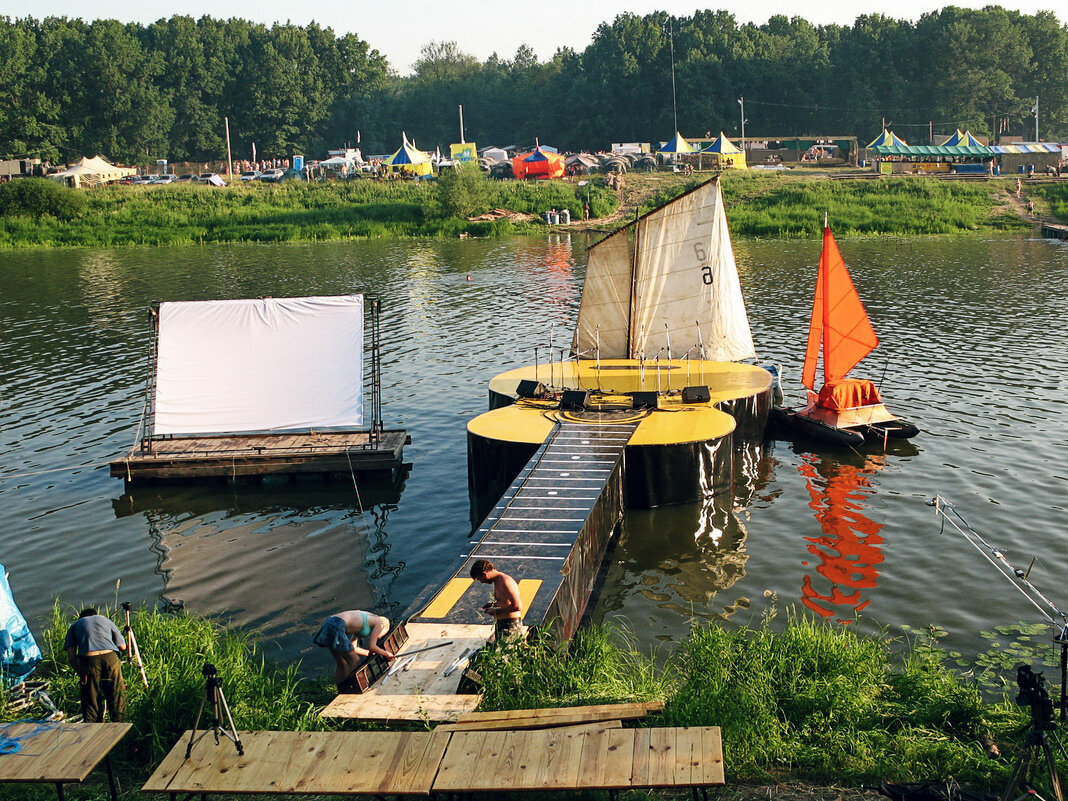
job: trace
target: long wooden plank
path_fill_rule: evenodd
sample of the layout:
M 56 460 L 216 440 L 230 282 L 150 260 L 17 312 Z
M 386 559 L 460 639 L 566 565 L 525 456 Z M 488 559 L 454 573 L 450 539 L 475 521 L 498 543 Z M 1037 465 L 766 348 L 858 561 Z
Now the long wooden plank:
M 581 723 L 566 723 L 560 724 L 553 722 L 548 723 L 541 721 L 538 726 L 531 726 L 525 728 L 557 728 L 572 732 L 597 731 L 622 728 L 622 722 L 617 719 L 606 720 Z M 511 730 L 515 730 L 522 727 L 512 727 L 500 721 L 488 721 L 483 724 L 474 723 L 470 724 L 463 724 L 462 728 L 458 728 L 458 724 L 441 724 L 435 727 L 434 731 L 443 732 L 466 731 Z
M 702 739 L 702 755 L 700 777 L 702 785 L 721 785 L 725 784 L 721 732 L 720 727 L 705 727 L 701 729 Z
M 507 710 L 466 713 L 459 718 L 457 723 L 519 720 L 530 719 L 567 718 L 579 715 L 584 717 L 580 720 L 603 719 L 614 719 L 625 720 L 642 718 L 648 714 L 663 711 L 664 701 L 641 702 L 534 709 Z
M 630 777 L 630 787 L 643 787 L 648 785 L 650 758 L 650 729 L 633 729 L 633 736 L 632 759 Z
M 649 734 L 649 753 L 648 768 L 645 785 L 649 787 L 674 787 L 676 782 L 675 759 L 676 740 L 678 730 L 673 728 L 655 728 L 646 730 Z
M 622 789 L 631 787 L 631 776 L 632 768 L 635 730 L 631 729 L 609 731 L 606 745 L 607 749 L 603 782 L 600 786 L 605 789 Z

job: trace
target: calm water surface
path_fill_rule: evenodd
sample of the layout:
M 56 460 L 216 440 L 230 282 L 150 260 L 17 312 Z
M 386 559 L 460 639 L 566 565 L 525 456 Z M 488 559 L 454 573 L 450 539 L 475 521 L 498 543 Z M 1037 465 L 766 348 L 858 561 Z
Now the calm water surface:
M 469 531 L 464 424 L 486 406 L 486 383 L 495 373 L 531 361 L 554 323 L 556 342 L 569 340 L 582 283 L 586 240 L 556 235 L 498 241 L 359 243 L 0 254 L 0 560 L 9 571 L 16 599 L 38 633 L 57 596 L 67 605 L 170 601 L 261 629 L 270 655 L 327 666 L 308 644 L 309 630 L 331 611 L 364 605 L 396 614 L 461 551 Z M 1062 319 L 1068 304 L 1068 247 L 1040 239 L 845 239 L 839 242 L 883 344 L 857 374 L 880 381 L 888 405 L 921 425 L 921 437 L 888 453 L 820 452 L 782 442 L 739 454 L 736 494 L 712 503 L 629 513 L 594 618 L 626 620 L 642 643 L 678 642 L 694 617 L 754 622 L 771 609 L 798 608 L 875 633 L 885 627 L 941 625 L 952 645 L 969 654 L 983 649 L 979 631 L 1039 616 L 959 535 L 941 528 L 926 500 L 940 492 L 1017 566 L 1039 557 L 1031 579 L 1063 606 L 1068 572 L 1065 439 L 1067 354 Z M 384 421 L 410 431 L 412 471 L 400 489 L 361 484 L 360 496 L 346 483 L 265 486 L 136 488 L 128 495 L 104 464 L 132 447 L 141 415 L 151 333 L 146 310 L 153 301 L 348 293 L 369 292 L 382 297 Z M 755 339 L 763 359 L 786 365 L 786 394 L 797 396 L 818 242 L 737 242 L 736 248 Z

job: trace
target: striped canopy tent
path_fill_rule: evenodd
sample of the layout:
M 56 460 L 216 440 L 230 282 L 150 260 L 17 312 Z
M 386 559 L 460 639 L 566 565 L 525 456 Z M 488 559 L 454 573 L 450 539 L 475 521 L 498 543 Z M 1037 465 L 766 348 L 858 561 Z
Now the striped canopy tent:
M 996 145 L 991 148 L 994 153 L 999 155 L 1008 153 L 1017 154 L 1059 153 L 1061 149 L 1059 145 L 1048 143 L 1013 143 L 1004 145 Z
M 382 163 L 391 172 L 400 172 L 422 176 L 431 175 L 433 171 L 433 165 L 430 155 L 417 149 L 407 140 L 406 136 L 402 131 L 402 146 Z
M 681 136 L 681 133 L 676 132 L 675 136 L 669 141 L 661 145 L 658 152 L 673 153 L 690 153 L 697 152 L 695 148 L 689 144 L 687 140 Z
M 945 157 L 970 157 L 989 158 L 994 156 L 994 151 L 989 147 L 982 145 L 963 145 L 954 145 L 878 146 L 872 148 L 877 154 L 883 156 L 922 157 L 926 156 Z
M 866 146 L 870 148 L 888 146 L 907 146 L 907 142 L 888 130 L 884 128 L 879 136 Z
M 539 146 L 533 150 L 517 156 L 512 159 L 513 171 L 515 178 L 549 179 L 563 177 L 565 169 L 565 157 L 557 152 Z
M 984 146 L 981 142 L 968 131 L 963 134 L 958 128 L 954 135 L 943 144 L 947 146 L 968 146 L 973 147 L 977 146 L 981 147 Z
M 747 168 L 745 153 L 742 149 L 734 145 L 721 130 L 716 140 L 699 152 L 703 154 L 712 154 L 715 158 L 718 165 L 722 167 Z

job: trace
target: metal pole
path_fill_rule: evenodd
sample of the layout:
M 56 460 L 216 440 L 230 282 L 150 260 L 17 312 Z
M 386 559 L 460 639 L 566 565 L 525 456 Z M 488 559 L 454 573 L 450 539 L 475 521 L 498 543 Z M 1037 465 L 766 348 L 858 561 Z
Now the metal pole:
M 745 146 L 745 125 L 744 102 L 744 96 L 740 96 L 738 100 L 740 107 L 741 133 L 741 147 L 744 152 Z
M 232 160 L 230 134 L 228 120 L 228 116 L 224 117 L 227 149 L 228 171 L 228 180 L 232 183 Z
M 462 103 L 459 107 L 459 115 L 460 137 L 460 144 L 465 143 L 464 133 L 463 110 Z
M 1034 111 L 1035 117 L 1035 142 L 1037 143 L 1039 140 L 1039 98 L 1040 97 L 1036 96 L 1035 101 Z

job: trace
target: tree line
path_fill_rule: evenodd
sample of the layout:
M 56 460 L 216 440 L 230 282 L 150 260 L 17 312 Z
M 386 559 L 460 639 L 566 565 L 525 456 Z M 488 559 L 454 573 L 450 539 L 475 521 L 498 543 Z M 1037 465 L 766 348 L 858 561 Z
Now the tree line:
M 600 25 L 583 51 L 563 47 L 543 62 L 525 45 L 509 59 L 494 55 L 482 62 L 452 42 L 428 42 L 409 75 L 399 76 L 384 56 L 356 34 L 338 34 L 328 27 L 175 16 L 147 25 L 50 17 L 42 19 L 0 17 L 0 157 L 32 156 L 56 163 L 95 153 L 128 163 L 224 160 L 226 121 L 235 158 L 284 157 L 297 152 L 318 158 L 329 148 L 359 144 L 365 154 L 387 153 L 399 146 L 402 131 L 429 151 L 459 140 L 459 106 L 463 106 L 464 138 L 482 145 L 533 145 L 535 141 L 570 150 L 603 150 L 613 141 L 667 141 L 677 128 L 686 136 L 740 135 L 744 108 L 746 137 L 849 135 L 873 138 L 885 124 L 914 145 L 962 127 L 981 135 L 1034 137 L 1036 96 L 1042 140 L 1068 139 L 1068 27 L 1049 11 L 1028 15 L 994 6 L 975 11 L 949 6 L 910 22 L 878 14 L 859 16 L 851 26 L 816 26 L 798 17 L 773 16 L 765 24 L 739 24 L 728 11 L 699 11 L 689 17 L 623 14 Z

